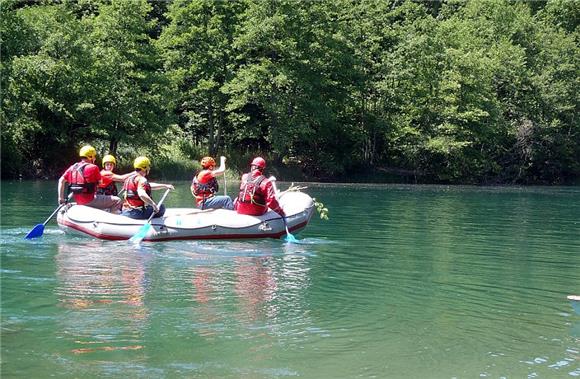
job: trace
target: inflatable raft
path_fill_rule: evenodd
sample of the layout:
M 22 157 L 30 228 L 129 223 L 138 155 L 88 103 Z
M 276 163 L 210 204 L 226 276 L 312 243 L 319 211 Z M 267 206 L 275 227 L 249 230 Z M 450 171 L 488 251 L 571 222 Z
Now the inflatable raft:
M 194 239 L 238 239 L 261 238 L 279 238 L 286 234 L 284 222 L 278 214 L 270 210 L 262 216 L 239 215 L 236 211 L 220 209 L 201 210 L 194 208 L 167 208 L 164 216 L 160 218 L 153 218 L 151 222 L 152 226 L 143 241 L 152 241 L 183 240 Z M 64 208 L 58 213 L 57 220 L 59 226 L 67 232 L 75 232 L 106 240 L 127 240 L 137 233 L 146 220 L 137 220 L 89 207 L 75 204 Z M 280 194 L 279 202 L 286 214 L 286 219 L 289 231 L 294 232 L 300 231 L 306 227 L 314 211 L 314 203 L 312 198 L 303 192 L 289 191 Z
M 570 301 L 573 308 L 577 314 L 580 314 L 580 296 L 576 295 L 570 295 L 566 298 Z

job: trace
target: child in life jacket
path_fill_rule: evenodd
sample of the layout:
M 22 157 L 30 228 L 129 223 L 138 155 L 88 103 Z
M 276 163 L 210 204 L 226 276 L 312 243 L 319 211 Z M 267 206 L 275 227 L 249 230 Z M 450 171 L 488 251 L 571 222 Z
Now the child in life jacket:
M 115 174 L 114 171 L 116 164 L 116 158 L 112 155 L 107 155 L 103 157 L 102 164 L 103 168 L 100 173 L 101 173 L 101 178 L 98 184 L 97 189 L 97 194 L 101 194 L 105 195 L 116 196 L 118 195 L 118 190 L 115 182 L 119 182 L 123 183 L 128 176 L 132 175 L 129 173 L 122 175 Z

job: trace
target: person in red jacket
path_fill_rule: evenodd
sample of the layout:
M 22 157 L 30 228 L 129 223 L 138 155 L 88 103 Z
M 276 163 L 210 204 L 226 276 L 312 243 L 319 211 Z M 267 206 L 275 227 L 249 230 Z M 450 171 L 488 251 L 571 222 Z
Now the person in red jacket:
M 122 175 L 115 174 L 114 171 L 116 164 L 116 158 L 112 155 L 106 155 L 103 157 L 102 164 L 103 168 L 100 172 L 101 178 L 97 187 L 97 194 L 117 196 L 118 192 L 115 182 L 124 182 L 125 179 L 131 175 L 131 173 L 129 173 Z
M 267 212 L 268 207 L 284 218 L 285 214 L 283 210 L 280 206 L 276 198 L 272 182 L 263 175 L 266 164 L 265 160 L 260 157 L 256 157 L 251 163 L 250 167 L 251 171 L 243 175 L 238 196 L 236 200 L 235 208 L 238 214 L 257 215 L 261 215 Z
M 216 161 L 211 157 L 207 156 L 202 158 L 201 162 L 202 170 L 198 173 L 194 175 L 191 186 L 191 192 L 195 199 L 197 207 L 201 209 L 217 209 L 221 208 L 231 210 L 234 208 L 232 199 L 226 195 L 216 195 L 219 190 L 219 186 L 216 177 L 221 175 L 225 175 L 225 164 L 226 158 L 221 155 L 220 162 L 220 167 L 216 169 Z
M 58 184 L 58 194 L 59 204 L 66 203 L 65 190 L 68 184 L 68 191 L 73 193 L 74 201 L 79 205 L 84 205 L 101 209 L 107 209 L 113 212 L 118 212 L 121 206 L 122 202 L 120 198 L 116 196 L 96 194 L 97 186 L 101 178 L 99 168 L 94 164 L 96 157 L 96 151 L 94 147 L 87 145 L 80 148 L 79 155 L 82 160 L 74 164 L 67 169 L 60 178 Z
M 135 171 L 128 176 L 124 183 L 123 188 L 125 191 L 125 201 L 123 205 L 122 215 L 135 219 L 148 219 L 154 212 L 156 217 L 162 217 L 165 212 L 165 204 L 159 206 L 152 198 L 152 190 L 165 189 L 169 189 L 173 190 L 174 186 L 170 184 L 153 183 L 148 181 L 147 177 L 151 168 L 151 162 L 147 157 L 141 156 L 134 159 L 134 165 Z

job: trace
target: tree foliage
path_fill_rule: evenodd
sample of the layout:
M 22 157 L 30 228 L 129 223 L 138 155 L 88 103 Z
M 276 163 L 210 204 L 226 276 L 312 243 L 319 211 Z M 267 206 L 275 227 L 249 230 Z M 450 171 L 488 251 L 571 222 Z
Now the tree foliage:
M 580 174 L 580 128 L 578 124 L 579 3 L 571 0 L 528 1 L 490 0 L 431 2 L 424 1 L 322 0 L 313 2 L 290 0 L 175 0 L 168 2 L 105 0 L 25 2 L 1 0 L 1 11 L 2 177 L 57 172 L 71 160 L 80 143 L 93 142 L 103 153 L 143 149 L 155 153 L 168 138 L 178 150 L 168 155 L 227 154 L 244 158 L 262 153 L 279 164 L 299 167 L 307 178 L 347 180 L 357 174 L 395 172 L 423 182 L 476 183 L 566 183 L 577 179 Z

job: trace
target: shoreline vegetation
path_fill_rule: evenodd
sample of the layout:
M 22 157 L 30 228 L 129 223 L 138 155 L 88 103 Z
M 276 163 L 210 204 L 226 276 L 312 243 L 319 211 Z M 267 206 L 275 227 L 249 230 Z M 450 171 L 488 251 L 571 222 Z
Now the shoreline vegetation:
M 299 167 L 269 166 L 266 170 L 267 176 L 275 176 L 278 181 L 306 183 L 332 183 L 355 184 L 392 184 L 415 185 L 464 185 L 487 186 L 524 186 L 547 185 L 576 186 L 580 185 L 580 178 L 568 182 L 552 183 L 525 183 L 491 181 L 487 182 L 458 182 L 432 181 L 412 172 L 403 172 L 395 168 L 380 168 L 361 172 L 356 175 L 348 177 L 324 178 L 311 177 L 305 176 Z M 200 165 L 194 162 L 187 163 L 166 161 L 160 167 L 152 168 L 149 176 L 154 181 L 191 181 L 195 173 L 201 170 Z M 41 175 L 33 177 L 19 177 L 3 178 L 2 181 L 56 181 L 63 172 L 55 172 L 50 175 Z M 236 167 L 228 167 L 225 172 L 227 183 L 240 182 L 242 175 L 249 170 Z M 114 172 L 122 174 L 133 171 L 129 164 L 121 164 Z
M 579 184 L 580 176 L 579 67 L 580 57 L 580 2 L 571 0 L 523 1 L 495 0 L 436 1 L 406 0 L 321 0 L 317 1 L 283 0 L 167 0 L 112 0 L 44 1 L 0 0 L 0 71 L 1 179 L 55 179 L 78 158 L 77 151 L 84 143 L 97 147 L 99 161 L 106 154 L 116 155 L 119 172 L 128 172 L 135 156 L 146 155 L 153 161 L 152 177 L 163 180 L 192 178 L 202 156 L 226 156 L 230 176 L 242 175 L 253 157 L 264 156 L 270 173 L 285 181 L 502 185 L 540 185 Z

